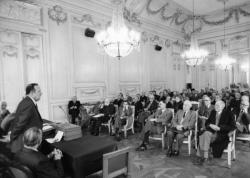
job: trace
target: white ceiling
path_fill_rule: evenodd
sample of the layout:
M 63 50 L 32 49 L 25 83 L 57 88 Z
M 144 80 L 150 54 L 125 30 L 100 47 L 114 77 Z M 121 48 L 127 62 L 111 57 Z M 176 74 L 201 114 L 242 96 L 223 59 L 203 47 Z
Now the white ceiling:
M 215 11 L 223 9 L 223 4 L 222 0 L 194 0 L 194 7 L 195 14 L 208 14 Z M 192 7 L 193 1 L 193 0 L 171 0 L 173 1 L 175 2 L 186 9 L 192 12 L 193 6 Z M 246 3 L 250 3 L 250 0 L 228 0 L 226 3 L 226 8 L 232 7 L 234 6 L 238 6 Z M 170 1 L 170 0 L 166 0 L 166 1 Z

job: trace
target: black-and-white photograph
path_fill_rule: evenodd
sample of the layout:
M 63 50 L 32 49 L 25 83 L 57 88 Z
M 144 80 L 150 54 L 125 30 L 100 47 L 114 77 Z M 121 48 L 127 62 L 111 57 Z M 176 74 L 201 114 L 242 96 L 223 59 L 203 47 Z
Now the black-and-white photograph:
M 250 177 L 250 44 L 250 0 L 0 0 L 0 178 L 245 178 Z

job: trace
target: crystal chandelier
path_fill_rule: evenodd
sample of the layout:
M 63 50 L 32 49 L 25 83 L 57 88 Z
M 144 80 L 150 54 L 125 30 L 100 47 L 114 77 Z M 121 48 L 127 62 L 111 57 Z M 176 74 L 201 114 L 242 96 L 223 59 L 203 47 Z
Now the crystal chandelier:
M 224 22 L 224 44 L 221 46 L 223 46 L 223 50 L 221 55 L 215 62 L 216 65 L 221 69 L 226 71 L 227 70 L 231 69 L 233 63 L 237 62 L 236 61 L 235 59 L 229 56 L 227 46 L 225 44 L 225 23 L 227 22 Z M 224 6 L 224 20 L 225 18 L 225 4 L 227 0 L 223 0 Z
M 207 56 L 208 56 L 208 52 L 206 50 L 199 48 L 197 39 L 195 38 L 194 31 L 194 18 L 195 20 L 194 11 L 194 0 L 193 1 L 193 31 L 191 37 L 191 42 L 189 50 L 185 51 L 181 54 L 181 57 L 185 59 L 187 65 L 192 66 L 200 65 Z
M 216 60 L 215 63 L 220 69 L 225 70 L 230 70 L 232 66 L 232 64 L 236 62 L 236 60 L 228 55 L 228 50 L 224 49 L 219 59 Z
M 240 67 L 244 72 L 248 72 L 249 70 L 249 63 L 247 62 L 243 63 L 242 63 Z
M 127 28 L 124 22 L 123 13 L 123 4 L 121 1 L 116 7 L 113 12 L 112 22 L 110 26 L 105 30 L 101 31 L 96 35 L 96 39 L 98 43 L 110 57 L 118 57 L 118 60 L 119 59 L 126 56 L 130 54 L 134 48 L 138 48 L 139 46 L 140 37 L 140 33 L 134 30 L 131 30 Z

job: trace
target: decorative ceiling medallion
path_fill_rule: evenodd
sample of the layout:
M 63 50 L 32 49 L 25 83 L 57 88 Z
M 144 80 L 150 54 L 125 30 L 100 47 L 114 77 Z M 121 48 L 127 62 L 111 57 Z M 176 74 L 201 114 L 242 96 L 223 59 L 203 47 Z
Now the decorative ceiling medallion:
M 63 11 L 62 7 L 58 5 L 54 5 L 56 6 L 53 6 L 53 9 L 49 9 L 48 14 L 50 19 L 57 22 L 57 25 L 60 25 L 58 24 L 63 23 L 67 21 L 67 13 Z

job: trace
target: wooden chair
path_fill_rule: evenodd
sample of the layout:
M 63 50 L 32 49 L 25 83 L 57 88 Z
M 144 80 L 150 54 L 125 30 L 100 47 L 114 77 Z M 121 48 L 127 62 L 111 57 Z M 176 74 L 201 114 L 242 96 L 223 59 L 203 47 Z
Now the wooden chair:
M 237 159 L 236 158 L 235 149 L 235 144 L 236 130 L 233 130 L 235 131 L 231 131 L 228 135 L 229 135 L 229 141 L 230 141 L 228 145 L 227 149 L 224 150 L 225 153 L 227 153 L 228 164 L 228 168 L 231 168 L 231 164 L 232 156 L 233 154 L 233 160 Z
M 244 141 L 248 141 L 250 144 L 250 134 L 242 134 L 238 136 L 237 135 L 236 140 Z M 250 123 L 248 126 L 249 128 L 248 129 L 250 130 Z
M 126 147 L 126 148 L 109 153 L 103 155 L 103 178 L 111 178 L 124 174 L 128 176 L 126 177 L 131 177 L 131 164 L 132 162 L 131 149 L 130 147 Z
M 160 136 L 159 135 L 155 135 L 149 136 L 149 139 L 154 140 L 161 141 L 162 143 L 162 148 L 164 151 L 165 145 L 165 136 L 167 132 L 167 128 L 165 124 L 164 129 L 164 130 Z M 170 109 L 172 113 L 172 120 L 174 117 L 174 109 Z
M 23 165 L 20 165 L 16 166 L 18 165 L 14 165 L 9 167 L 10 170 L 13 174 L 15 178 L 33 178 L 34 176 L 31 170 L 27 167 Z
M 102 123 L 101 126 L 107 127 L 108 127 L 108 131 L 111 136 L 111 125 L 112 117 L 110 117 L 110 118 L 106 123 Z M 101 128 L 100 126 L 100 131 L 101 129 Z
M 124 132 L 124 137 L 127 138 L 127 132 L 128 130 L 132 130 L 133 135 L 135 133 L 134 130 L 134 118 L 135 110 L 135 106 L 131 106 L 132 110 L 132 116 L 126 120 L 126 125 L 125 123 L 124 127 L 120 130 Z
M 110 115 L 110 119 L 105 123 L 102 123 L 101 126 L 108 127 L 109 134 L 111 135 L 112 134 L 112 130 L 111 126 L 113 125 L 111 125 L 112 123 L 113 118 L 114 120 L 115 114 L 111 116 Z M 115 113 L 117 112 L 118 108 L 117 104 L 116 106 L 115 104 Z M 100 128 L 101 130 L 101 127 Z

